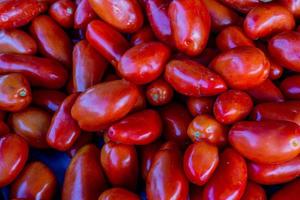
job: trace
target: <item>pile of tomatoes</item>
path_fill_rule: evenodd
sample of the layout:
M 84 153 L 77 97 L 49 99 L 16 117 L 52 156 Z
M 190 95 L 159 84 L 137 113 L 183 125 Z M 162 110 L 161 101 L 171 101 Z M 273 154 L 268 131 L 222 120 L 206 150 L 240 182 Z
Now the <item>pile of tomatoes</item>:
M 76 200 L 137 200 L 143 198 L 150 200 L 283 200 L 300 200 L 300 95 L 300 29 L 296 26 L 300 17 L 300 0 L 276 0 L 272 1 L 252 0 L 6 0 L 0 0 L 0 187 L 7 192 L 6 198 L 17 200 L 49 199 Z M 59 157 L 50 163 L 35 158 L 33 152 L 43 152 L 63 154 L 71 160 L 58 176 L 53 167 L 59 168 Z M 270 194 L 268 188 L 275 190 Z

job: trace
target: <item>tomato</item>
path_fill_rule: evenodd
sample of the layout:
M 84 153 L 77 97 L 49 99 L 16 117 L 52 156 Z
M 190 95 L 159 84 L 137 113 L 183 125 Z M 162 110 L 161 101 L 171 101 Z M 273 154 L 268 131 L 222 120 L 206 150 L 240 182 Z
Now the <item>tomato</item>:
M 289 31 L 295 28 L 295 21 L 293 15 L 284 7 L 274 3 L 275 4 L 263 4 L 256 7 L 251 10 L 247 15 L 244 21 L 244 28 L 245 32 L 250 38 L 255 39 L 263 38 L 269 36 L 285 31 Z
M 277 102 L 269 103 L 265 103 L 257 105 L 253 110 L 251 115 L 252 119 L 257 120 L 255 121 L 272 120 L 281 120 L 293 122 L 299 125 L 300 127 L 300 117 L 299 119 L 300 113 L 300 102 L 296 101 L 286 101 L 288 102 L 276 103 Z
M 24 166 L 27 160 L 28 156 L 29 148 L 27 144 L 20 136 L 13 134 L 9 134 L 2 137 L 0 137 L 0 158 L 1 156 L 0 163 L 1 168 L 0 173 L 0 187 L 3 187 L 11 183 L 17 176 L 20 173 Z
M 41 109 L 32 107 L 30 107 L 18 112 L 12 113 L 10 117 L 11 126 L 15 132 L 16 133 L 21 136 L 32 146 L 36 148 L 47 148 L 48 146 L 46 139 L 47 132 L 50 125 L 51 119 L 51 115 L 47 112 Z
M 218 47 L 221 51 L 224 51 L 235 48 L 236 47 L 246 46 L 250 46 L 254 47 L 255 46 L 252 40 L 250 39 L 246 36 L 241 28 L 236 26 L 230 26 L 225 28 L 218 34 L 218 35 L 216 38 L 216 43 Z
M 266 193 L 263 188 L 259 185 L 253 182 L 248 181 L 245 191 L 241 199 L 242 200 L 267 200 Z
M 188 97 L 187 102 L 187 106 L 190 112 L 193 116 L 204 114 L 208 114 L 212 113 L 213 103 L 214 103 L 212 98 L 208 97 Z
M 283 72 L 283 67 L 276 62 L 272 59 L 269 59 L 270 63 L 270 67 L 269 78 L 270 80 L 274 80 L 278 79 L 282 76 Z
M 10 73 L 12 74 L 4 75 L 0 75 L 0 109 L 6 111 L 15 112 L 21 110 L 25 108 L 30 104 L 32 100 L 31 89 L 29 84 L 26 78 L 21 74 L 15 73 Z
M 167 82 L 168 81 L 176 91 L 185 95 L 190 96 L 213 96 L 226 91 L 227 87 L 223 80 L 220 76 L 209 69 L 200 64 L 190 60 L 172 60 L 167 64 L 164 76 Z
M 189 124 L 192 120 L 192 118 L 188 111 L 183 105 L 175 103 L 172 103 L 162 108 L 160 112 L 163 122 L 164 127 L 163 128 L 163 136 L 166 140 L 175 142 L 180 145 L 183 145 L 187 143 L 189 139 L 187 133 L 188 126 Z
M 46 109 L 53 112 L 57 111 L 60 105 L 67 96 L 62 92 L 54 90 L 33 90 L 32 93 L 32 103 L 36 105 Z
M 100 82 L 105 71 L 107 67 L 107 63 L 104 59 L 86 40 L 82 40 L 75 45 L 73 49 L 73 78 L 74 90 L 78 92 L 82 92 Z
M 175 143 L 169 142 L 164 144 L 156 154 L 147 177 L 146 186 L 147 199 L 152 200 L 163 199 L 168 200 L 166 199 L 180 200 L 188 198 L 188 192 L 189 188 L 188 181 L 185 176 L 182 165 L 182 160 L 180 152 Z
M 81 0 L 76 9 L 76 10 L 74 14 L 74 27 L 75 29 L 79 29 L 83 28 L 85 29 L 89 22 L 90 22 L 95 19 L 96 19 L 97 16 L 93 9 L 91 7 L 89 3 L 89 0 Z
M 172 100 L 173 96 L 173 89 L 166 81 L 162 79 L 159 79 L 154 81 L 147 86 L 146 92 L 146 96 L 149 103 L 154 106 L 158 106 L 163 105 L 168 103 Z
M 150 1 L 146 0 L 144 4 L 145 4 L 146 13 L 150 24 L 153 31 L 156 37 L 163 42 L 168 44 L 172 46 L 174 46 L 174 41 L 173 41 L 171 25 L 171 20 L 168 14 L 168 8 L 171 1 L 172 0 L 152 0 Z
M 295 75 L 293 76 L 289 76 L 282 81 L 280 85 L 280 88 L 286 98 L 290 99 L 294 99 L 299 100 L 300 98 L 300 77 L 299 75 Z
M 138 45 L 143 43 L 150 42 L 156 40 L 155 37 L 155 36 L 151 28 L 152 27 L 146 26 L 144 27 L 143 27 L 134 34 L 131 36 L 130 43 L 133 45 Z
M 240 122 L 235 124 L 231 129 L 228 136 L 230 144 L 236 149 L 245 157 L 253 161 L 263 163 L 281 163 L 287 161 L 296 157 L 300 152 L 300 127 L 296 124 L 291 122 L 285 121 L 271 121 L 251 122 Z
M 31 21 L 34 18 L 47 10 L 47 4 L 45 1 L 27 0 L 26 1 L 20 0 L 11 0 L 9 1 L 1 1 L 0 8 L 0 29 L 10 29 L 18 27 L 25 25 Z
M 112 188 L 105 191 L 99 196 L 98 200 L 115 200 L 119 199 L 126 200 L 137 200 L 141 199 L 135 194 L 127 190 L 120 188 Z
M 53 197 L 56 191 L 56 179 L 54 173 L 44 164 L 40 162 L 32 162 L 26 166 L 22 172 L 14 182 L 11 187 L 10 193 L 10 197 L 13 198 L 32 198 L 36 199 L 40 198 L 44 200 L 49 200 L 53 199 Z
M 272 38 L 269 41 L 268 45 L 268 49 L 273 59 L 274 59 L 282 66 L 290 70 L 300 72 L 300 66 L 299 61 L 300 53 L 299 49 L 300 41 L 300 33 L 291 31 L 287 31 L 276 35 Z
M 296 19 L 299 19 L 300 15 L 300 2 L 297 0 L 278 0 L 278 1 L 281 5 L 285 7 L 293 14 Z
M 138 97 L 138 90 L 136 86 L 126 81 L 122 80 L 118 80 L 114 81 L 108 82 L 98 84 L 90 88 L 79 96 L 75 102 L 72 108 L 71 113 L 73 118 L 78 122 L 81 129 L 88 131 L 95 131 L 100 130 L 106 127 L 111 123 L 122 118 L 132 109 L 136 102 Z
M 3 53 L 10 53 L 23 54 L 32 55 L 36 53 L 37 51 L 37 45 L 34 39 L 24 31 L 16 29 L 12 29 L 10 30 L 0 30 L 0 52 Z
M 248 162 L 247 166 L 248 168 L 248 173 L 249 179 L 250 179 L 260 184 L 269 185 L 280 184 L 288 182 L 300 176 L 300 170 L 299 166 L 300 162 L 300 156 L 298 156 L 293 159 L 289 160 L 289 161 L 278 164 L 264 164 L 253 162 Z
M 220 95 L 219 95 L 214 104 L 213 110 L 215 118 L 220 122 L 224 124 L 232 124 L 245 118 L 250 112 L 252 110 L 253 104 L 251 97 L 246 93 L 242 91 L 236 90 L 230 90 L 226 92 L 225 92 Z
M 226 142 L 226 132 L 227 134 L 226 128 L 212 117 L 208 115 L 197 115 L 189 125 L 188 128 L 187 133 L 191 140 L 195 142 L 200 141 L 206 141 L 212 144 L 219 146 L 223 146 Z
M 183 160 L 184 166 L 184 170 L 187 177 L 191 182 L 200 186 L 204 185 L 210 178 L 217 167 L 219 160 L 218 151 L 217 147 L 216 147 L 205 142 L 197 142 L 190 145 L 185 152 L 184 157 L 184 162 Z
M 121 31 L 131 33 L 137 31 L 143 24 L 144 18 L 137 0 L 89 0 L 90 5 L 100 18 L 101 18 L 105 21 Z
M 114 66 L 116 67 L 121 58 L 121 57 L 129 47 L 129 43 L 128 42 L 119 32 L 109 25 L 99 20 L 93 20 L 88 24 L 86 32 L 86 37 L 90 44 L 105 58 Z
M 220 155 L 220 161 L 218 166 L 212 177 L 209 179 L 208 183 L 204 186 L 203 197 L 204 200 L 215 199 L 226 199 L 237 200 L 241 198 L 243 194 L 246 187 L 247 181 L 247 169 L 245 161 L 243 157 L 239 153 L 232 149 L 228 148 Z
M 59 0 L 52 4 L 49 10 L 49 15 L 59 24 L 63 27 L 66 28 L 70 28 L 73 26 L 74 20 L 74 15 L 76 8 L 76 6 L 74 2 L 70 0 Z
M 237 47 L 233 49 L 225 51 L 219 55 L 214 59 L 210 65 L 212 69 L 221 75 L 232 89 L 237 89 L 242 90 L 249 89 L 256 86 L 260 84 L 267 79 L 269 72 L 270 68 L 270 64 L 268 60 L 262 51 L 254 47 L 246 46 L 241 47 Z
M 64 151 L 70 148 L 78 137 L 80 133 L 80 129 L 77 123 L 71 116 L 71 109 L 74 103 L 78 96 L 78 94 L 72 94 L 63 101 L 59 108 L 55 113 L 53 117 L 46 136 L 47 142 L 51 147 L 59 150 Z
M 240 12 L 244 13 L 248 13 L 252 8 L 254 8 L 260 4 L 260 0 L 219 0 L 226 5 L 235 9 Z
M 219 31 L 228 26 L 232 25 L 236 25 L 240 24 L 241 20 L 241 19 L 234 11 L 227 7 L 222 4 L 216 0 L 203 0 L 204 3 L 207 8 L 209 13 L 211 17 L 211 22 L 212 30 L 217 31 Z
M 289 183 L 280 190 L 278 191 L 273 195 L 272 194 L 271 200 L 284 200 L 286 199 L 291 200 L 295 200 L 299 199 L 299 196 L 300 180 L 298 179 L 294 181 Z
M 112 141 L 124 144 L 143 145 L 148 144 L 156 140 L 160 135 L 162 131 L 162 122 L 160 117 L 157 111 L 152 110 L 148 109 L 149 110 L 144 110 L 127 116 L 120 121 L 112 125 L 108 130 L 108 138 Z
M 206 46 L 208 39 L 210 31 L 211 23 L 211 19 L 208 11 L 203 1 L 201 0 L 191 0 L 187 1 L 183 0 L 173 0 L 170 4 L 168 9 L 168 13 L 170 18 L 171 23 L 171 27 L 175 45 L 179 50 L 188 55 L 192 56 L 199 55 L 203 51 Z
M 88 200 L 97 199 L 99 196 L 107 187 L 106 181 L 104 175 L 99 158 L 100 151 L 95 145 L 86 145 L 80 149 L 72 159 L 69 165 L 65 174 L 64 182 L 62 190 L 62 200 L 68 200 L 75 199 Z
M 248 90 L 247 89 L 247 93 L 257 101 L 260 102 L 280 102 L 284 101 L 284 98 L 282 93 L 278 87 L 269 79 L 266 79 L 264 82 L 257 86 Z
M 67 72 L 61 64 L 51 59 L 45 58 L 41 58 L 32 56 L 22 55 L 4 54 L 0 54 L 0 74 L 15 73 L 20 73 L 24 75 L 33 86 L 38 86 L 42 87 L 55 89 L 60 88 L 66 83 L 68 75 Z
M 166 64 L 170 56 L 170 51 L 168 47 L 161 43 L 157 42 L 147 42 L 149 43 L 144 43 L 133 47 L 124 53 L 117 67 L 118 73 L 125 79 L 133 83 L 138 84 L 145 84 L 150 82 L 158 78 L 163 71 Z
M 122 144 L 112 143 L 114 142 L 107 142 L 102 148 L 100 157 L 102 166 L 109 181 L 114 187 L 120 187 L 127 188 L 134 191 L 137 185 L 138 171 L 138 160 L 136 150 L 134 146 Z

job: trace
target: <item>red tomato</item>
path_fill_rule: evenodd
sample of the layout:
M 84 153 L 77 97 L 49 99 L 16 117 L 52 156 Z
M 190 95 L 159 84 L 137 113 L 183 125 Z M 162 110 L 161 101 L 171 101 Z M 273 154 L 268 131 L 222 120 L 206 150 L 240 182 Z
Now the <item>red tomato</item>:
M 140 199 L 139 196 L 127 190 L 120 188 L 112 188 L 105 191 L 99 196 L 98 200 L 116 200 L 120 199 L 125 200 L 138 200 Z
M 173 92 L 174 93 L 172 88 L 166 81 L 162 79 L 157 79 L 159 80 L 154 81 L 149 85 L 147 87 L 146 92 L 146 96 L 149 103 L 154 106 L 158 106 L 163 105 L 168 103 L 172 100 L 173 96 Z
M 178 149 L 176 143 L 168 142 L 162 146 L 160 150 L 156 154 L 147 177 L 146 186 L 147 199 L 151 200 L 164 199 L 182 200 L 188 198 L 188 192 L 189 188 L 188 181 L 185 176 L 182 165 L 182 160 L 179 149 Z
M 33 104 L 44 108 L 49 110 L 50 111 L 54 112 L 58 110 L 59 107 L 63 101 L 67 96 L 67 95 L 62 92 L 55 90 L 33 90 L 32 93 L 32 98 Z
M 254 8 L 260 4 L 260 0 L 219 0 L 226 5 L 235 9 L 240 12 L 244 13 L 248 13 L 252 8 Z
M 38 199 L 49 200 L 53 199 L 53 197 L 56 191 L 56 179 L 54 173 L 44 164 L 40 162 L 32 162 L 26 166 L 22 172 L 14 182 L 11 187 L 10 192 L 10 198 L 20 198 L 31 199 L 29 198 Z
M 131 43 L 133 45 L 138 45 L 144 43 L 150 42 L 156 40 L 154 34 L 152 30 L 149 26 L 146 26 L 142 28 L 141 29 L 131 36 L 130 44 Z
M 73 26 L 74 20 L 74 15 L 76 8 L 76 6 L 74 2 L 70 0 L 59 0 L 52 4 L 49 10 L 49 15 L 59 24 L 63 27 L 66 28 L 70 28 Z
M 289 183 L 286 185 L 280 190 L 275 193 L 271 198 L 271 200 L 298 200 L 299 198 L 300 180 L 298 179 L 294 181 Z
M 220 156 L 220 161 L 218 166 L 212 177 L 210 178 L 209 182 L 205 185 L 203 193 L 203 200 L 218 199 L 224 199 L 239 200 L 242 196 L 246 187 L 247 181 L 247 167 L 245 161 L 241 155 L 232 149 L 229 148 L 224 150 L 224 151 Z
M 248 181 L 245 191 L 241 199 L 242 200 L 267 200 L 266 194 L 263 188 L 259 185 L 253 182 L 250 182 Z
M 184 159 L 183 164 L 185 173 L 188 179 L 193 183 L 200 186 L 204 185 L 210 179 L 218 165 L 219 161 L 218 151 L 217 147 L 216 147 L 205 142 L 197 142 L 190 145 L 185 152 L 184 157 Z
M 89 22 L 91 22 L 94 18 L 95 20 L 97 16 L 93 9 L 92 9 L 90 5 L 89 0 L 81 0 L 76 9 L 74 16 L 74 28 L 78 29 L 82 28 L 85 29 Z
M 137 185 L 138 171 L 138 160 L 136 150 L 134 146 L 114 143 L 112 142 L 107 142 L 102 148 L 100 157 L 102 166 L 109 181 L 114 187 L 120 187 L 127 188 L 134 191 Z
M 300 77 L 299 75 L 295 75 L 293 76 L 289 76 L 282 81 L 280 85 L 280 88 L 286 98 L 290 99 L 294 99 L 299 100 L 300 98 Z
M 293 14 L 296 19 L 299 19 L 300 17 L 300 1 L 296 0 L 278 0 L 279 3 L 285 7 Z
M 213 98 L 207 97 L 188 97 L 187 102 L 187 106 L 190 112 L 193 116 L 204 114 L 208 114 L 212 113 L 213 104 L 214 102 Z
M 257 162 L 264 163 L 280 163 L 285 162 L 294 158 L 300 153 L 300 127 L 296 124 L 291 122 L 285 121 L 271 121 L 253 122 L 240 122 L 235 124 L 231 129 L 229 133 L 229 141 L 233 147 L 239 151 L 242 155 L 250 160 Z
M 190 1 L 182 0 L 173 0 L 170 4 L 168 9 L 174 41 L 177 48 L 184 53 L 191 56 L 199 55 L 203 51 L 206 46 L 208 39 L 210 31 L 211 23 L 211 19 L 208 11 L 203 1 L 201 0 L 188 0 Z
M 24 166 L 26 162 L 27 161 L 29 148 L 27 144 L 21 137 L 14 134 L 9 134 L 2 137 L 0 137 L 0 164 L 1 168 L 0 173 L 0 187 L 3 187 L 11 183 L 17 176 L 20 173 Z

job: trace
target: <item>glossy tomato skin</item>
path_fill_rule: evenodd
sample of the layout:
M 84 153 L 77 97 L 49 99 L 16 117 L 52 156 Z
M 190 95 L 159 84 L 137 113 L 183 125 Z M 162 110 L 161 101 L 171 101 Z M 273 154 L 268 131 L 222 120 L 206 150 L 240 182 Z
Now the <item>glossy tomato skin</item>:
M 45 15 L 41 15 L 34 19 L 31 24 L 30 29 L 31 33 L 37 41 L 39 50 L 44 56 L 52 58 L 64 64 L 67 68 L 71 68 L 72 58 L 72 47 L 71 40 L 61 27 L 53 20 L 49 17 Z
M 0 33 L 0 52 L 3 53 L 12 53 L 21 54 L 32 55 L 36 53 L 37 49 L 37 45 L 33 38 L 25 32 L 21 30 L 17 29 L 12 29 L 10 30 L 1 30 Z
M 55 192 L 57 182 L 54 173 L 44 164 L 40 162 L 36 161 L 31 163 L 26 166 L 22 172 L 14 182 L 11 187 L 10 196 L 12 198 L 26 198 L 24 199 L 31 198 L 36 199 L 40 198 L 42 199 L 49 200 L 53 199 Z
M 65 28 L 69 28 L 73 27 L 74 19 L 74 15 L 76 8 L 76 6 L 74 2 L 70 0 L 59 0 L 52 4 L 49 10 L 49 15 L 59 24 L 63 27 Z
M 173 88 L 171 87 L 169 83 L 168 83 L 163 79 L 158 79 L 149 84 L 146 89 L 146 96 L 149 103 L 154 106 L 160 106 L 168 103 L 172 100 L 173 96 Z
M 73 118 L 78 122 L 81 129 L 88 131 L 95 131 L 100 130 L 106 127 L 111 123 L 122 118 L 132 109 L 136 102 L 138 97 L 138 90 L 136 86 L 126 81 L 122 80 L 118 80 L 114 81 L 108 82 L 98 84 L 90 88 L 79 96 L 75 102 L 72 108 L 71 113 Z
M 138 84 L 145 84 L 150 82 L 158 78 L 163 71 L 166 64 L 170 56 L 170 51 L 168 47 L 162 43 L 156 42 L 150 42 L 137 45 L 131 48 L 125 52 L 120 61 L 117 68 L 118 73 L 125 79 L 133 83 Z
M 39 108 L 31 107 L 29 107 L 21 111 L 17 112 L 11 114 L 10 119 L 11 126 L 15 132 L 16 133 L 21 136 L 32 146 L 36 148 L 47 148 L 48 146 L 47 142 L 46 141 L 46 136 L 51 120 L 51 115 L 47 112 Z
M 300 175 L 300 171 L 299 167 L 300 161 L 300 156 L 295 157 L 295 158 L 283 163 L 277 164 L 264 164 L 253 162 L 248 162 L 247 166 L 248 168 L 248 175 L 251 180 L 257 183 L 265 185 L 272 185 L 285 183 L 290 181 L 296 178 Z
M 246 46 L 250 46 L 254 47 L 255 46 L 252 40 L 250 39 L 246 36 L 241 28 L 237 26 L 228 26 L 221 31 L 216 38 L 216 43 L 218 47 L 221 51 L 224 51 L 235 48 L 236 47 Z
M 219 146 L 224 146 L 226 143 L 227 131 L 225 127 L 211 116 L 207 115 L 197 115 L 189 125 L 187 131 L 187 133 L 190 139 L 194 142 L 205 141 L 211 144 Z
M 162 145 L 162 142 L 159 140 L 156 141 L 150 144 L 141 146 L 139 149 L 140 155 L 140 171 L 142 176 L 145 181 L 146 179 L 154 159 L 155 155 L 159 150 Z
M 237 89 L 242 90 L 249 89 L 256 86 L 260 84 L 267 79 L 269 72 L 270 68 L 270 64 L 268 60 L 262 51 L 254 47 L 246 46 L 241 47 L 237 47 L 233 49 L 225 51 L 219 55 L 214 59 L 210 65 L 212 69 L 221 75 L 227 83 L 229 87 L 233 89 Z
M 141 145 L 149 144 L 157 139 L 160 135 L 162 131 L 162 121 L 157 111 L 148 109 L 149 110 L 145 110 L 131 114 L 124 118 L 120 121 L 112 125 L 108 130 L 108 138 L 112 141 L 124 144 Z
M 204 187 L 203 196 L 202 196 L 204 200 L 213 199 L 218 199 L 223 200 L 228 199 L 237 200 L 241 198 L 243 194 L 246 187 L 247 181 L 247 169 L 246 164 L 244 159 L 238 152 L 233 149 L 227 148 L 220 156 L 220 161 L 218 166 L 215 172 L 208 182 Z
M 0 163 L 1 167 L 0 176 L 0 187 L 3 187 L 11 183 L 17 176 L 20 173 L 24 166 L 26 162 L 27 161 L 29 148 L 26 142 L 20 136 L 13 134 L 9 134 L 4 136 L 0 137 L 0 154 L 1 158 Z
M 48 110 L 49 111 L 53 112 L 57 111 L 60 105 L 67 96 L 67 95 L 62 92 L 55 90 L 48 90 L 38 89 L 32 91 L 32 103 L 37 106 L 41 107 Z
M 163 122 L 164 126 L 163 133 L 164 138 L 169 141 L 172 141 L 178 144 L 183 145 L 187 143 L 189 139 L 187 133 L 188 126 L 189 124 L 192 120 L 192 118 L 188 111 L 183 105 L 176 103 L 172 103 L 162 108 L 160 112 Z
M 123 32 L 126 32 L 131 33 L 136 31 L 140 28 L 142 27 L 144 19 L 141 9 L 137 0 L 122 0 L 121 2 L 118 0 L 89 0 L 90 5 L 100 18 L 101 18 L 105 21 L 119 30 Z
M 200 54 L 206 46 L 208 39 L 210 31 L 211 23 L 211 19 L 208 11 L 203 1 L 201 0 L 191 0 L 187 1 L 183 0 L 175 0 L 170 3 L 168 10 L 168 12 L 171 22 L 171 27 L 174 41 L 177 48 L 184 53 L 188 55 L 193 56 Z
M 194 116 L 204 114 L 208 114 L 212 113 L 213 103 L 214 103 L 214 99 L 209 97 L 188 97 L 187 102 L 187 106 L 189 110 L 190 113 Z
M 131 37 L 130 42 L 132 46 L 133 44 L 133 46 L 148 42 L 155 41 L 156 39 L 154 34 L 150 26 L 145 26 L 143 27 L 134 34 Z
M 97 18 L 97 16 L 93 9 L 92 9 L 90 5 L 89 0 L 81 0 L 76 9 L 74 16 L 74 28 L 77 29 L 85 29 L 89 22 L 93 21 L 92 20 Z
M 111 26 L 99 20 L 93 20 L 88 24 L 86 33 L 86 37 L 90 44 L 104 57 L 114 66 L 116 67 L 122 56 L 125 52 L 130 46 L 128 41 L 116 30 Z
M 243 13 L 247 13 L 253 8 L 254 8 L 260 4 L 260 1 L 258 0 L 220 0 L 220 2 L 221 2 L 228 6 L 233 8 L 238 11 Z
M 299 75 L 295 75 L 293 76 L 289 76 L 282 81 L 280 85 L 280 88 L 286 98 L 291 99 L 299 100 L 300 98 L 300 77 Z
M 99 196 L 98 200 L 115 200 L 119 199 L 126 200 L 138 200 L 140 199 L 138 195 L 127 190 L 120 188 L 112 188 L 105 191 Z
M 73 78 L 74 90 L 78 92 L 82 92 L 100 82 L 107 67 L 107 63 L 104 59 L 86 40 L 82 40 L 75 45 L 73 49 Z
M 224 28 L 231 25 L 236 25 L 240 24 L 241 20 L 241 19 L 234 11 L 227 7 L 222 4 L 216 0 L 203 0 L 204 3 L 207 8 L 211 18 L 211 27 L 213 31 L 220 31 Z
M 282 66 L 290 70 L 300 72 L 299 56 L 300 34 L 300 33 L 291 31 L 289 31 L 278 34 L 269 40 L 268 47 L 270 54 L 275 61 Z
M 190 145 L 185 152 L 183 161 L 184 171 L 188 179 L 193 183 L 200 186 L 204 185 L 210 179 L 218 165 L 219 161 L 218 151 L 217 147 L 209 144 L 205 142 L 197 142 Z
M 70 200 L 80 198 L 78 199 L 86 200 L 97 199 L 102 192 L 107 188 L 107 184 L 104 175 L 99 158 L 100 150 L 94 145 L 90 144 L 85 146 L 80 149 L 72 159 L 70 165 L 69 165 L 65 174 L 64 183 L 62 190 L 62 200 Z
M 31 103 L 32 99 L 31 89 L 29 84 L 26 78 L 21 74 L 16 73 L 12 73 L 10 74 L 4 75 L 0 75 L 0 109 L 6 111 L 15 112 L 21 110 L 25 108 Z
M 229 90 L 229 91 L 222 93 L 215 101 L 213 109 L 215 118 L 220 122 L 224 124 L 232 124 L 245 118 L 249 114 L 253 107 L 253 103 L 251 97 L 246 93 L 242 91 L 236 90 Z
M 171 84 L 174 89 L 178 92 L 188 96 L 193 96 L 197 97 L 202 96 L 213 96 L 220 93 L 226 91 L 227 87 L 223 80 L 220 76 L 209 69 L 200 64 L 190 60 L 172 60 L 167 64 L 164 76 L 166 80 Z
M 278 163 L 285 162 L 296 157 L 300 152 L 300 129 L 298 125 L 294 123 L 286 121 L 271 121 L 251 122 L 240 122 L 235 124 L 231 129 L 228 136 L 230 144 L 241 153 L 244 157 L 256 162 L 273 164 L 271 163 Z
M 171 199 L 178 200 L 187 199 L 188 195 L 189 187 L 187 178 L 186 178 L 183 170 L 182 161 L 181 155 L 179 150 L 175 143 L 169 142 L 164 144 L 156 154 L 147 177 L 146 186 L 147 199 L 151 200 L 164 199 L 164 200 Z
M 278 4 L 263 4 L 256 7 L 251 10 L 247 15 L 244 21 L 244 28 L 245 32 L 249 37 L 253 39 L 257 39 L 267 37 L 284 31 L 288 31 L 292 30 L 295 26 L 295 21 L 293 15 L 284 7 Z
M 47 10 L 47 4 L 45 1 L 27 0 L 29 1 L 15 0 L 11 0 L 9 1 L 5 1 L 1 2 L 0 9 L 0 29 L 10 29 L 19 27 L 27 24 L 28 23 L 34 18 L 41 13 Z
M 170 18 L 168 14 L 168 8 L 171 1 L 172 0 L 153 0 L 151 1 L 145 1 L 145 7 L 147 16 L 151 27 L 156 37 L 163 42 L 169 45 L 174 46 L 174 43 L 172 35 L 171 23 Z
M 62 87 L 66 81 L 68 76 L 67 72 L 61 64 L 51 59 L 45 58 L 40 58 L 33 56 L 22 55 L 10 54 L 0 54 L 0 74 L 15 73 L 21 73 L 27 78 L 31 85 L 36 86 L 56 89 Z
M 265 190 L 259 185 L 253 182 L 249 181 L 248 182 L 245 191 L 241 199 L 242 200 L 267 200 L 267 198 Z
M 291 200 L 295 200 L 299 199 L 299 196 L 300 180 L 298 179 L 294 181 L 289 183 L 282 188 L 282 189 L 278 191 L 273 195 L 272 194 L 271 200 L 284 200 L 286 199 Z
M 64 151 L 70 148 L 78 137 L 80 133 L 80 129 L 79 126 L 76 121 L 72 118 L 71 113 L 71 109 L 79 94 L 75 93 L 67 97 L 62 103 L 59 108 L 55 113 L 52 118 L 51 123 L 48 130 L 46 138 L 49 145 L 50 146 L 61 151 Z
M 102 166 L 109 181 L 114 187 L 121 187 L 126 188 L 130 190 L 135 190 L 137 185 L 138 171 L 138 160 L 136 151 L 135 147 L 131 145 L 119 144 L 112 142 L 108 142 L 102 147 L 101 154 L 100 158 Z
M 259 85 L 248 90 L 247 91 L 247 92 L 255 101 L 260 102 L 282 102 L 284 101 L 284 97 L 281 91 L 270 79 L 266 79 L 264 82 Z
M 300 113 L 300 102 L 298 101 L 287 101 L 285 102 L 278 103 L 276 102 L 264 103 L 256 105 L 252 112 L 251 116 L 253 120 L 259 121 L 270 120 L 281 120 L 293 122 L 299 125 L 300 125 L 300 117 L 299 119 Z
M 283 6 L 287 8 L 293 15 L 296 19 L 299 19 L 300 15 L 300 2 L 297 0 L 279 0 L 278 2 Z

